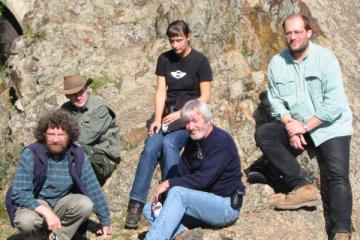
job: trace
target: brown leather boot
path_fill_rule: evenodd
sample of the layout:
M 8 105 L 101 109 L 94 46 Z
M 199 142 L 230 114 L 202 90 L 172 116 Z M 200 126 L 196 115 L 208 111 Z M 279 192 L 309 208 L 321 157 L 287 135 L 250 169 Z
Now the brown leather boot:
M 315 184 L 309 184 L 304 186 L 303 186 L 291 192 L 283 199 L 281 199 L 275 202 L 275 208 L 278 209 L 286 210 L 297 209 L 303 207 L 313 207 L 319 204 L 320 202 L 320 196 L 316 187 Z
M 334 236 L 333 240 L 350 240 L 351 238 L 350 234 L 348 233 L 338 233 Z

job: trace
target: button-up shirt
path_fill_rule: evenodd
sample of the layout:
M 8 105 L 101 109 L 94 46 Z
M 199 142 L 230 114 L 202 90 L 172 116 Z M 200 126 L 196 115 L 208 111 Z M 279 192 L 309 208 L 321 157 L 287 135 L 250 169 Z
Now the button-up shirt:
M 343 85 L 340 66 L 336 57 L 331 51 L 316 44 L 310 42 L 307 55 L 299 64 L 288 49 L 274 56 L 269 65 L 269 69 L 268 73 L 269 79 L 269 85 L 268 98 L 272 108 L 272 115 L 279 118 L 288 115 L 297 120 L 303 122 L 313 116 L 325 122 L 320 126 L 310 131 L 310 135 L 316 147 L 330 138 L 352 135 L 352 114 L 348 104 Z
M 102 99 L 89 93 L 87 103 L 83 108 L 79 109 L 75 108 L 71 102 L 69 101 L 62 105 L 62 108 L 70 112 L 76 119 L 80 126 L 80 136 L 78 141 L 81 144 L 93 146 L 98 149 L 103 150 L 114 162 L 119 163 L 120 159 L 120 155 L 121 147 L 119 135 L 119 129 L 116 123 L 115 118 L 115 114 L 110 108 L 106 106 Z
M 74 183 L 69 173 L 68 160 L 67 154 L 61 159 L 56 160 L 51 158 L 50 154 L 48 154 L 47 176 L 43 186 L 39 194 L 39 198 L 45 200 L 52 208 L 55 206 L 59 199 L 69 194 Z M 34 209 L 40 205 L 38 201 L 34 197 L 32 179 L 33 181 L 34 163 L 34 159 L 32 151 L 26 147 L 21 157 L 13 183 L 12 198 L 16 205 L 32 209 Z M 85 187 L 89 198 L 91 199 L 94 204 L 94 210 L 103 226 L 110 226 L 110 214 L 108 204 L 99 184 L 95 174 L 86 155 L 85 157 L 81 172 L 81 180 Z

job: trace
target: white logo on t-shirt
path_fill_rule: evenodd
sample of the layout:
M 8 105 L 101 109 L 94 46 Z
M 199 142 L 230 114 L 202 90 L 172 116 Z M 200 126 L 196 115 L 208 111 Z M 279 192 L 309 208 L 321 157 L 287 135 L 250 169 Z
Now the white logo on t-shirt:
M 178 70 L 174 72 L 171 72 L 171 76 L 177 79 L 183 78 L 186 74 L 186 73 L 179 70 Z

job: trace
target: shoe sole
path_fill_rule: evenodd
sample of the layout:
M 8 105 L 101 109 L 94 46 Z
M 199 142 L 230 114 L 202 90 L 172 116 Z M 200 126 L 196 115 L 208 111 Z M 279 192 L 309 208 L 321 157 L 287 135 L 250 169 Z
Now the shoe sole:
M 138 228 L 138 224 L 134 225 L 133 225 L 126 223 L 125 224 L 125 228 L 128 229 L 137 229 Z
M 289 205 L 274 205 L 275 209 L 284 210 L 289 210 L 298 209 L 302 207 L 314 207 L 320 204 L 320 200 L 312 200 L 314 201 L 310 201 L 302 203 L 295 204 Z

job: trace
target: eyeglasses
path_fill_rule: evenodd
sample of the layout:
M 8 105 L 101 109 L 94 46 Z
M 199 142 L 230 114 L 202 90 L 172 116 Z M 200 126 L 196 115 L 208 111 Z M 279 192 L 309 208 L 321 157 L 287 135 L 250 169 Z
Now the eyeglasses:
M 53 139 L 57 138 L 60 139 L 64 139 L 67 135 L 67 133 L 46 133 L 46 136 L 49 138 Z
M 296 36 L 298 36 L 304 33 L 305 30 L 297 31 L 298 30 L 294 31 L 291 32 L 291 31 L 285 33 L 285 35 L 288 39 L 289 38 L 293 35 Z

